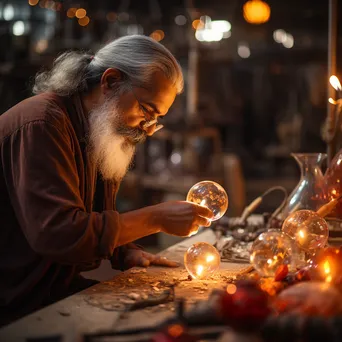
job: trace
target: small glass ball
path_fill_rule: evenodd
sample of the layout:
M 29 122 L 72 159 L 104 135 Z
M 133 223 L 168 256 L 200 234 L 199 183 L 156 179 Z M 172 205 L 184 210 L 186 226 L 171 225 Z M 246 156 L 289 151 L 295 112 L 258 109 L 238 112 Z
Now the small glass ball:
M 214 273 L 219 268 L 220 262 L 220 255 L 216 248 L 210 244 L 203 242 L 199 242 L 192 245 L 187 251 L 184 256 L 184 265 L 188 272 L 193 278 L 198 279 L 202 279 L 206 278 Z
M 208 208 L 214 213 L 214 217 L 211 221 L 215 221 L 221 218 L 225 213 L 228 208 L 228 202 L 229 204 L 228 196 L 226 192 L 222 186 L 212 181 L 203 181 L 194 185 L 188 192 L 186 200 L 194 203 Z
M 296 266 L 296 262 L 299 257 L 296 246 L 290 238 L 281 232 L 271 231 L 260 234 L 254 242 L 251 248 L 250 261 L 254 268 L 261 276 L 268 277 L 274 277 L 276 272 L 281 265 L 287 265 L 290 271 L 294 270 Z
M 290 237 L 295 240 L 298 245 L 303 249 L 308 252 L 313 252 L 319 248 L 323 248 L 326 244 L 328 240 L 329 234 L 329 230 L 327 222 L 320 216 L 316 212 L 309 210 L 300 210 L 295 212 L 288 216 L 284 222 L 282 227 L 282 231 Z

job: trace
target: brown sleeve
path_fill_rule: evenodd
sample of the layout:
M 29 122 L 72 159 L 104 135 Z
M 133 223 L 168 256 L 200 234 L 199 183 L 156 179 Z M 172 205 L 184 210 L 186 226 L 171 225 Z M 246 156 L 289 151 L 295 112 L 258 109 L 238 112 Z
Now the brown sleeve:
M 53 125 L 44 121 L 35 121 L 25 125 L 9 137 L 3 145 L 6 160 L 3 161 L 5 177 L 13 207 L 18 221 L 31 247 L 38 253 L 56 261 L 67 263 L 91 262 L 100 258 L 110 258 L 117 243 L 121 227 L 118 213 L 110 210 L 101 213 L 95 212 L 87 213 L 79 192 L 79 180 L 70 136 Z

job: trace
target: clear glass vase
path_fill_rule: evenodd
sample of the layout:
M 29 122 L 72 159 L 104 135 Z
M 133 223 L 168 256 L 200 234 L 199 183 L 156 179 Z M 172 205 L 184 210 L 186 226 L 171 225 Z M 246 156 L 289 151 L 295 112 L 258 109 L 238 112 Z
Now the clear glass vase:
M 293 153 L 292 156 L 297 162 L 301 172 L 301 176 L 297 185 L 290 195 L 282 212 L 282 218 L 285 219 L 290 214 L 295 211 L 305 209 L 316 211 L 327 202 L 324 183 L 324 176 L 321 169 L 323 161 L 326 159 L 327 155 L 323 153 Z
M 324 176 L 325 183 L 325 187 L 327 198 L 330 201 L 337 198 L 342 195 L 342 148 L 335 156 L 331 162 L 329 167 L 326 172 Z M 333 218 L 342 219 L 342 201 L 339 202 L 332 212 L 327 216 Z

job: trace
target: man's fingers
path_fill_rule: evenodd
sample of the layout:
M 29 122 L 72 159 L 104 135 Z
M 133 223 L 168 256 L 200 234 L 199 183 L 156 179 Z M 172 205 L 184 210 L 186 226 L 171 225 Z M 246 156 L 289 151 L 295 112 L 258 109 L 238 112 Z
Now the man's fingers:
M 152 262 L 151 263 L 151 264 L 159 266 L 170 267 L 179 267 L 180 265 L 179 263 L 168 259 L 164 257 L 156 256 Z
M 204 217 L 198 216 L 197 218 L 196 216 L 195 224 L 199 226 L 209 227 L 211 225 L 211 221 L 208 219 Z
M 209 219 L 213 219 L 214 218 L 214 214 L 211 210 L 206 207 L 200 205 L 196 205 L 196 211 L 199 216 Z
M 187 237 L 190 237 L 196 234 L 197 234 L 197 233 L 199 229 L 199 225 L 198 225 L 194 223 L 193 225 L 192 223 L 191 229 L 188 234 Z
M 130 268 L 133 267 L 148 267 L 150 264 L 150 260 L 143 255 L 142 254 L 136 255 L 138 254 L 133 254 L 133 255 L 125 259 L 125 265 Z
M 139 260 L 140 266 L 142 267 L 146 267 L 150 266 L 150 261 L 147 259 L 143 257 L 142 256 Z

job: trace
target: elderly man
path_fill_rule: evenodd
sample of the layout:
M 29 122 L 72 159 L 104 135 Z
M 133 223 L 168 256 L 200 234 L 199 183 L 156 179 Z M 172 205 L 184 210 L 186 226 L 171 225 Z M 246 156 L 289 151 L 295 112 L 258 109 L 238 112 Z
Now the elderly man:
M 157 123 L 166 115 L 177 94 L 182 91 L 183 81 L 181 69 L 174 57 L 164 46 L 144 36 L 128 36 L 114 41 L 103 47 L 94 56 L 79 52 L 67 52 L 58 57 L 50 70 L 37 75 L 33 89 L 34 96 L 19 103 L 0 117 L 0 196 L 1 200 L 0 261 L 0 322 L 10 321 L 85 287 L 79 272 L 87 268 L 96 267 L 102 259 L 111 259 L 113 267 L 124 269 L 132 265 L 147 266 L 151 263 L 173 266 L 171 262 L 144 252 L 131 242 L 139 238 L 159 232 L 180 236 L 188 236 L 202 226 L 209 226 L 213 214 L 206 208 L 182 201 L 167 202 L 121 214 L 115 211 L 115 198 L 120 183 L 130 165 L 136 146 L 163 126 Z

